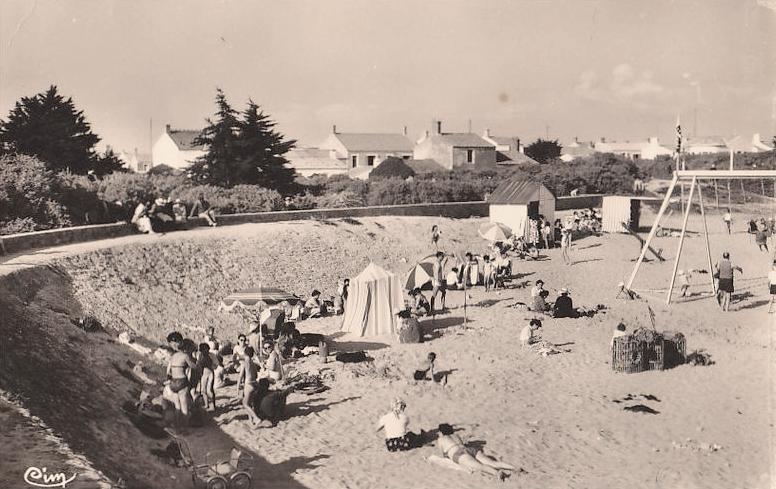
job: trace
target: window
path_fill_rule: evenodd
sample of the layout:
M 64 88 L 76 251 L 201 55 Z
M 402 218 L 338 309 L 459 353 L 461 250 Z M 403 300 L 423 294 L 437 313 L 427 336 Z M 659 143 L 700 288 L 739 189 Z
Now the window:
M 634 160 L 638 160 L 640 157 L 640 155 L 638 154 L 634 154 L 633 157 Z
M 356 168 L 358 159 L 358 156 L 356 155 L 352 155 L 351 159 L 352 161 L 352 168 Z
M 474 150 L 470 149 L 467 150 L 467 163 L 474 163 Z
M 368 155 L 367 158 L 367 165 L 370 166 L 374 166 L 375 162 L 376 156 L 372 155 Z
M 411 158 L 411 156 L 409 155 L 404 155 L 402 158 L 405 160 L 410 160 Z

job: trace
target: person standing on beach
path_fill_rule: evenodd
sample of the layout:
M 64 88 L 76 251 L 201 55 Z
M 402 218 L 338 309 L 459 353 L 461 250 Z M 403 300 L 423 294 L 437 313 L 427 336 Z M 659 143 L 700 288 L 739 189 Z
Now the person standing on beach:
M 432 293 L 430 303 L 431 308 L 430 313 L 433 315 L 435 311 L 435 301 L 437 294 L 440 294 L 441 308 L 440 310 L 444 310 L 445 306 L 446 291 L 446 287 L 444 273 L 444 253 L 441 251 L 436 251 L 436 259 L 434 262 L 432 272 Z
M 718 297 L 719 303 L 723 311 L 728 311 L 732 294 L 734 291 L 734 271 L 737 270 L 742 274 L 743 272 L 742 268 L 738 266 L 733 266 L 730 260 L 730 256 L 728 252 L 724 252 L 722 259 L 715 265 L 715 274 L 718 279 L 719 284 L 718 289 Z
M 438 243 L 441 233 L 441 232 L 436 224 L 432 225 L 431 232 L 431 242 L 435 249 L 435 251 L 438 251 Z
M 571 241 L 572 241 L 571 237 L 572 233 L 570 228 L 564 227 L 561 232 L 561 252 L 563 260 L 566 265 L 571 265 L 572 263 L 570 256 Z

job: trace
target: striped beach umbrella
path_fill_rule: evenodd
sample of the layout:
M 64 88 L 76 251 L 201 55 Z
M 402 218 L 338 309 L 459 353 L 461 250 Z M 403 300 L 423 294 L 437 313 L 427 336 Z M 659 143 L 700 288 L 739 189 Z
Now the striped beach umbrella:
M 411 290 L 415 288 L 420 288 L 423 290 L 432 290 L 432 283 L 433 269 L 436 258 L 436 254 L 431 254 L 419 260 L 415 266 L 409 271 L 405 286 L 405 290 Z
M 300 299 L 296 296 L 278 288 L 270 287 L 260 286 L 254 288 L 246 289 L 235 292 L 222 299 L 220 309 L 230 311 L 236 307 L 266 307 L 267 305 L 276 304 L 285 301 L 292 303 L 296 302 Z
M 489 241 L 494 242 L 507 240 L 512 234 L 512 230 L 508 227 L 500 223 L 483 223 L 479 229 L 480 236 Z

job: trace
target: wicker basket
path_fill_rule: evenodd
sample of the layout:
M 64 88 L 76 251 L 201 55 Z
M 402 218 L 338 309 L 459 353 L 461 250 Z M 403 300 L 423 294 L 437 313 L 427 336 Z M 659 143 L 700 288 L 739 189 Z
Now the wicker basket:
M 648 369 L 648 354 L 646 342 L 637 340 L 628 335 L 614 338 L 614 346 L 612 350 L 612 365 L 614 370 L 618 372 L 631 373 L 641 372 Z
M 630 335 L 621 336 L 614 339 L 614 345 L 612 351 L 612 366 L 614 371 L 628 373 L 636 373 L 648 370 L 662 370 L 682 364 L 685 360 L 686 343 L 685 338 L 681 333 L 671 331 L 662 333 L 650 330 L 638 329 Z

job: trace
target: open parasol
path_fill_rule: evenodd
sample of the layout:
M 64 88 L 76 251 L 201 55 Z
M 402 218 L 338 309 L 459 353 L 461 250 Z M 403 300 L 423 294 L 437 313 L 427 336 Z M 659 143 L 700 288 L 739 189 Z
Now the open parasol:
M 503 224 L 490 222 L 488 223 L 484 223 L 480 226 L 478 231 L 481 237 L 489 241 L 493 242 L 506 241 L 512 234 L 512 229 Z
M 416 288 L 420 288 L 423 290 L 431 290 L 434 262 L 436 259 L 435 255 L 430 255 L 418 261 L 418 263 L 409 271 L 405 285 L 405 290 L 412 290 Z
M 219 308 L 221 310 L 231 311 L 237 307 L 247 308 L 256 307 L 264 307 L 286 301 L 292 303 L 296 303 L 300 298 L 278 288 L 270 287 L 260 286 L 258 287 L 241 290 L 233 293 L 222 299 Z

